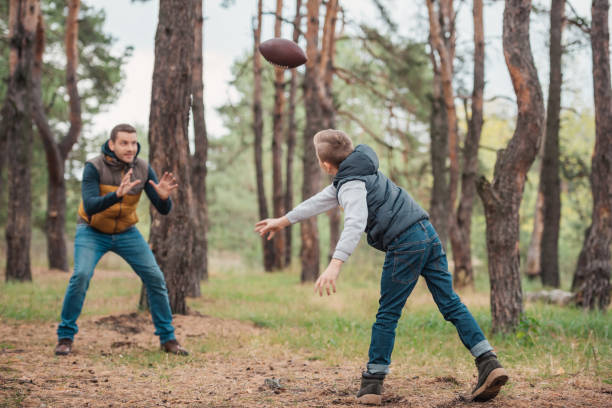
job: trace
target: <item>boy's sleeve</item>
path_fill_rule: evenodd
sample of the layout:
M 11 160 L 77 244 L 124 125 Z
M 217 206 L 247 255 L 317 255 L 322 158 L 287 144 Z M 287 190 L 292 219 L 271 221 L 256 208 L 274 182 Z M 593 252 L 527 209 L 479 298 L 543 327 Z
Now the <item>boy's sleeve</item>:
M 84 211 L 90 216 L 103 211 L 110 207 L 116 203 L 121 201 L 122 199 L 117 196 L 115 191 L 102 196 L 100 194 L 100 186 L 99 173 L 93 164 L 87 162 L 84 167 L 81 187 L 82 185 L 82 196 Z
M 286 214 L 287 219 L 293 224 L 309 218 L 329 210 L 339 205 L 336 196 L 336 188 L 331 184 L 320 192 L 300 204 Z
M 367 199 L 367 192 L 364 181 L 354 180 L 345 183 L 340 189 L 338 196 L 339 203 L 344 209 L 344 227 L 339 240 L 337 244 L 332 258 L 346 261 L 356 247 L 367 225 L 368 214 Z
M 148 173 L 148 178 L 145 182 L 144 189 L 149 199 L 160 214 L 165 215 L 169 213 L 172 206 L 172 202 L 170 196 L 166 200 L 162 200 L 157 193 L 155 189 L 149 182 L 150 179 L 157 184 L 158 180 L 156 174 L 149 164 Z

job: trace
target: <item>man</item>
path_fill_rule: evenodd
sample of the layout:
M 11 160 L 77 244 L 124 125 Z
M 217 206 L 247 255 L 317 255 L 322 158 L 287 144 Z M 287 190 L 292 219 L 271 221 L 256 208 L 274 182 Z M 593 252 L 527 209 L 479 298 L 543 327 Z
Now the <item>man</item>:
M 80 315 L 88 286 L 96 265 L 102 256 L 109 251 L 115 252 L 129 263 L 145 285 L 152 318 L 163 351 L 179 355 L 189 354 L 175 339 L 172 317 L 164 276 L 157 263 L 149 246 L 135 226 L 138 221 L 136 209 L 143 189 L 156 209 L 162 214 L 168 214 L 172 206 L 170 193 L 179 187 L 172 173 L 165 172 L 160 181 L 148 162 L 137 157 L 140 150 L 135 128 L 127 124 L 121 124 L 113 127 L 109 140 L 102 146 L 102 154 L 87 162 L 84 169 L 82 183 L 82 201 L 79 207 L 74 249 L 74 272 L 69 282 L 65 296 L 59 325 L 57 330 L 58 340 L 55 350 L 55 355 L 68 355 L 72 349 L 74 335 L 79 331 L 76 321 Z

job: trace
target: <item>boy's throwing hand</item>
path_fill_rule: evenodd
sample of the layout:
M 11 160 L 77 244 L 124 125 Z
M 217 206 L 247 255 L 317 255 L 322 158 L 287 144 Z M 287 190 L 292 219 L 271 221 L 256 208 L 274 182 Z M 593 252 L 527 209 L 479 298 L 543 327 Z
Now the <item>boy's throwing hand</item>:
M 336 286 L 335 284 L 339 274 L 343 261 L 336 259 L 332 259 L 330 263 L 322 275 L 321 274 L 315 283 L 315 292 L 319 292 L 322 297 L 324 289 L 326 291 L 328 296 L 331 295 L 330 290 L 330 286 L 334 293 L 336 293 Z
M 270 218 L 262 220 L 257 223 L 255 227 L 255 231 L 260 234 L 261 237 L 265 237 L 266 234 L 268 234 L 267 240 L 272 239 L 276 232 L 292 224 L 287 218 L 288 217 L 283 216 L 278 218 Z

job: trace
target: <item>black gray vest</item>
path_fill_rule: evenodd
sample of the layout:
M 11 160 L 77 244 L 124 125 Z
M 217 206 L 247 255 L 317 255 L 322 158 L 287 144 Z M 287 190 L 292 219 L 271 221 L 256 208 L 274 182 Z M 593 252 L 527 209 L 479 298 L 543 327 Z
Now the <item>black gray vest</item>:
M 378 170 L 378 159 L 375 152 L 368 145 L 358 145 L 355 149 L 345 160 L 340 163 L 339 170 L 333 180 L 333 184 L 338 192 L 344 183 L 354 180 L 364 181 L 367 193 L 368 218 L 366 229 L 368 245 L 385 252 L 392 241 L 416 222 L 429 218 L 428 213 L 404 190 L 396 185 Z

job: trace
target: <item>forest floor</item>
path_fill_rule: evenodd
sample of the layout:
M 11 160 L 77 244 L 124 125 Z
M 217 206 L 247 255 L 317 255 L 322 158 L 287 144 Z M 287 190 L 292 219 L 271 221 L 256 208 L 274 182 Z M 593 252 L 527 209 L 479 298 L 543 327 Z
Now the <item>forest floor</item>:
M 361 356 L 330 361 L 307 349 L 296 349 L 285 344 L 266 340 L 267 332 L 273 329 L 251 321 L 209 316 L 192 309 L 190 316 L 175 316 L 174 323 L 178 340 L 192 352 L 186 357 L 168 355 L 160 351 L 148 314 L 122 311 L 105 315 L 88 314 L 79 319 L 80 330 L 71 355 L 60 357 L 54 355 L 56 321 L 21 321 L 0 315 L 0 407 L 316 407 L 342 407 L 357 406 L 355 399 L 363 362 Z M 404 360 L 386 379 L 383 404 L 387 407 L 612 407 L 612 385 L 587 370 L 565 371 L 561 368 L 544 378 L 533 374 L 537 368 L 524 363 L 506 365 L 511 380 L 497 398 L 487 403 L 470 403 L 467 397 L 476 379 L 476 371 L 471 364 L 440 368 L 440 360 L 432 359 L 436 367 Z M 97 282 L 107 279 L 133 279 L 130 272 L 97 272 Z M 66 282 L 67 274 L 51 271 L 37 271 L 35 280 L 43 275 Z M 216 300 L 204 298 L 203 303 L 213 304 Z M 130 301 L 133 305 L 137 296 L 135 292 Z M 85 305 L 91 310 L 94 306 L 93 302 Z

